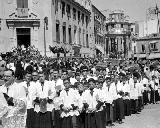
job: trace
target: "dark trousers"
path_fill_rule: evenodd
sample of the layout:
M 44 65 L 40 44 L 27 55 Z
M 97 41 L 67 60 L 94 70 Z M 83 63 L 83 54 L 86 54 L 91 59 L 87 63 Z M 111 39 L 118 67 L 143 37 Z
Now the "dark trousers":
M 153 90 L 151 90 L 150 95 L 150 103 L 155 103 L 155 91 Z
M 116 120 L 117 115 L 116 104 L 116 100 L 113 100 L 112 105 L 113 103 L 112 111 L 113 109 L 113 121 L 114 123 L 117 119 Z
M 107 103 L 104 105 L 106 105 L 104 109 L 105 113 L 105 121 L 107 124 L 113 122 L 113 108 L 111 104 Z
M 54 110 L 54 117 L 51 118 L 54 118 L 54 128 L 61 128 L 61 121 L 62 119 L 60 117 L 60 110 Z M 52 114 L 52 116 L 53 116 L 53 115 Z
M 72 117 L 70 116 L 68 117 L 63 117 L 61 123 L 61 128 L 73 128 L 72 121 Z
M 125 99 L 124 102 L 124 110 L 125 116 L 130 116 L 131 114 L 131 103 L 129 99 Z
M 143 101 L 142 96 L 139 96 L 138 99 L 138 111 L 141 111 L 143 107 Z
M 38 112 L 39 113 L 35 113 L 35 121 L 34 128 L 53 128 L 52 116 L 52 112 L 48 112 L 44 113 Z
M 85 117 L 86 113 L 85 112 L 83 112 L 81 113 L 80 114 L 78 117 L 79 123 L 80 128 L 85 128 Z
M 135 114 L 137 112 L 138 100 L 136 99 L 131 99 L 131 114 Z
M 148 91 L 144 90 L 143 95 L 144 104 L 145 106 L 148 102 L 149 103 L 148 95 Z
M 34 128 L 35 118 L 35 113 L 33 108 L 31 109 L 27 109 L 27 113 L 26 126 L 28 128 Z
M 96 123 L 97 128 L 105 128 L 106 126 L 105 127 L 105 122 L 104 111 L 100 111 L 95 113 Z
M 124 119 L 124 106 L 123 99 L 122 98 L 118 98 L 116 101 L 116 120 L 120 120 Z
M 155 102 L 158 102 L 159 100 L 159 94 L 157 89 L 155 92 Z
M 95 113 L 86 113 L 85 118 L 85 128 L 98 128 L 96 124 L 96 118 Z

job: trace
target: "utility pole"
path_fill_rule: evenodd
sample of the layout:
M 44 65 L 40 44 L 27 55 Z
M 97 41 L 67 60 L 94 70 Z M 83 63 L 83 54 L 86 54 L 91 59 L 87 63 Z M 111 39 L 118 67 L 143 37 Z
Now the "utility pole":
M 44 55 L 46 58 L 46 30 L 48 30 L 48 17 L 45 17 L 44 20 Z

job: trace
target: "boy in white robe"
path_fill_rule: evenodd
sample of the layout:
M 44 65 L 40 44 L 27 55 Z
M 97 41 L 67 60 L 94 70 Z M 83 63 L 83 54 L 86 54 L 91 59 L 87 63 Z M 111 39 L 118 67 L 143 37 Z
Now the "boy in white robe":
M 36 99 L 34 100 L 35 104 L 34 106 L 35 116 L 36 121 L 35 124 L 35 128 L 37 127 L 40 128 L 51 128 L 53 127 L 52 116 L 52 111 L 54 106 L 53 105 L 53 99 L 56 95 L 55 89 L 53 87 L 49 81 L 45 80 L 45 76 L 43 72 L 40 72 L 39 75 L 39 80 L 36 86 Z
M 26 126 L 28 128 L 33 128 L 34 126 L 33 127 L 34 123 L 34 109 L 33 102 L 34 96 L 33 98 L 34 94 L 35 91 L 36 87 L 36 86 L 35 82 L 32 81 L 31 83 L 31 80 L 32 74 L 28 72 L 27 72 L 25 76 L 25 81 L 21 83 L 22 87 L 23 85 L 25 89 L 27 94 L 26 96 L 27 102 L 27 111 Z M 35 74 L 37 74 L 33 72 L 33 76 Z
M 78 125 L 78 122 L 77 117 L 79 116 L 78 105 L 78 96 L 76 96 L 76 91 L 75 91 L 71 88 L 70 87 L 70 80 L 66 78 L 67 79 L 63 79 L 63 83 L 65 87 L 65 89 L 60 92 L 60 96 L 61 102 L 60 100 L 61 115 L 60 115 L 62 120 L 61 125 L 61 127 L 66 128 L 71 128 L 72 126 L 74 127 Z

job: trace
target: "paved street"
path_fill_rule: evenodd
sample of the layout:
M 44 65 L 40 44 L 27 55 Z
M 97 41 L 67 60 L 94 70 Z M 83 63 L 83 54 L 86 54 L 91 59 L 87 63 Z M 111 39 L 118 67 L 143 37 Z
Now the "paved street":
M 112 128 L 160 128 L 160 104 L 156 104 L 154 105 L 149 105 L 145 106 L 145 109 L 140 113 L 142 114 L 135 114 L 129 117 L 125 117 L 127 118 L 125 119 L 123 124 L 114 124 L 116 125 Z

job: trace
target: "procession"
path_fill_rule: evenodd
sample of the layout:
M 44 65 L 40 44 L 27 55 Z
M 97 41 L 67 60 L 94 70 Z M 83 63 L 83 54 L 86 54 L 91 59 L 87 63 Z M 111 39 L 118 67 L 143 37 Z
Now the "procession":
M 159 69 L 156 60 L 154 63 L 148 62 L 142 63 L 131 60 L 119 62 L 116 66 L 112 63 L 106 63 L 104 59 L 82 58 L 61 58 L 53 60 L 50 58 L 44 58 L 38 55 L 36 61 L 33 48 L 28 55 L 31 60 L 28 60 L 27 56 L 23 57 L 24 53 L 21 53 L 22 56 L 17 56 L 19 52 L 17 49 L 16 53 L 9 53 L 13 56 L 6 55 L 2 55 L 0 63 L 4 68 L 1 72 L 1 78 L 5 81 L 0 88 L 0 117 L 2 128 L 78 128 L 103 128 L 112 126 L 116 123 L 122 124 L 126 117 L 136 114 L 140 114 L 144 107 L 149 104 L 158 104 L 159 98 Z
M 0 0 L 0 128 L 109 128 L 160 128 L 160 122 L 159 117 L 160 111 L 160 22 L 160 1 L 156 0 L 61 0 Z

